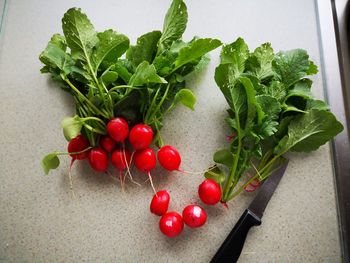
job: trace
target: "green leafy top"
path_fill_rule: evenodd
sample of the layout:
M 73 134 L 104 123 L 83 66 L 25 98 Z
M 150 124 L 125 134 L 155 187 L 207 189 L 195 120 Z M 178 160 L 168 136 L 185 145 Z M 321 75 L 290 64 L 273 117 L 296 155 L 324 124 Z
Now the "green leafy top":
M 143 122 L 151 126 L 155 133 L 155 142 L 159 147 L 164 143 L 159 132 L 163 126 L 163 116 L 179 103 L 193 110 L 196 99 L 194 94 L 186 85 L 185 76 L 207 64 L 208 60 L 207 53 L 221 45 L 220 40 L 207 38 L 194 38 L 188 42 L 182 41 L 182 36 L 186 28 L 188 17 L 186 5 L 182 0 L 173 0 L 164 20 L 162 32 L 155 30 L 140 36 L 135 45 L 130 45 L 128 37 L 111 29 L 101 32 L 97 32 L 86 15 L 79 8 L 71 8 L 64 15 L 62 21 L 62 27 L 64 35 L 55 34 L 39 57 L 44 66 L 41 70 L 42 73 L 49 73 L 53 79 L 59 82 L 62 88 L 73 95 L 76 105 L 76 116 L 66 118 L 61 122 L 65 137 L 69 140 L 81 133 L 88 138 L 92 146 L 98 145 L 100 136 L 106 133 L 106 122 L 116 116 L 122 116 L 132 125 L 138 122 Z M 43 163 L 47 169 L 58 167 L 57 154 L 47 156 Z
M 264 180 L 269 176 L 274 167 L 284 160 L 283 154 L 289 151 L 307 152 L 314 151 L 338 134 L 343 129 L 342 125 L 329 110 L 328 106 L 322 101 L 315 99 L 311 92 L 312 81 L 307 76 L 317 73 L 317 66 L 310 60 L 306 50 L 298 49 L 275 53 L 269 43 L 265 43 L 251 52 L 242 38 L 238 38 L 235 42 L 224 46 L 221 53 L 221 62 L 215 72 L 215 80 L 224 95 L 229 106 L 227 121 L 233 132 L 233 138 L 228 149 L 221 149 L 214 154 L 214 160 L 218 165 L 209 176 L 215 174 L 224 187 L 222 201 L 230 200 L 238 194 L 254 180 Z M 256 173 L 241 188 L 234 192 L 235 187 L 242 176 L 247 171 Z M 229 170 L 229 174 L 225 176 L 225 172 L 220 170 L 219 165 L 226 166 Z M 226 178 L 222 181 L 222 173 Z

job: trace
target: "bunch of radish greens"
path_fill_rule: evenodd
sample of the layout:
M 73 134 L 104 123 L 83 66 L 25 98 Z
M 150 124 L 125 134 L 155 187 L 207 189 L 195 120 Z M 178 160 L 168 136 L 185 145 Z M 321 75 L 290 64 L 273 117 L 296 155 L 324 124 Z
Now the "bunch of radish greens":
M 317 149 L 343 130 L 343 126 L 330 111 L 325 102 L 315 99 L 311 92 L 312 81 L 307 76 L 318 73 L 317 66 L 310 60 L 306 51 L 299 49 L 275 53 L 269 43 L 265 43 L 251 52 L 242 38 L 238 38 L 234 43 L 223 46 L 221 54 L 221 61 L 215 72 L 215 79 L 229 106 L 226 122 L 232 130 L 229 147 L 217 151 L 213 158 L 217 166 L 205 173 L 205 177 L 212 179 L 221 185 L 223 190 L 221 200 L 224 203 L 236 196 L 244 190 L 252 191 L 274 171 L 285 159 L 284 154 L 290 151 L 301 152 L 310 152 Z M 251 176 L 243 185 L 238 188 L 237 184 L 245 173 Z
M 143 172 L 149 172 L 156 164 L 155 154 L 149 146 L 152 141 L 159 147 L 163 147 L 164 143 L 160 133 L 164 117 L 178 102 L 193 110 L 196 96 L 186 87 L 185 76 L 192 72 L 205 66 L 208 61 L 207 53 L 221 45 L 220 40 L 207 38 L 194 38 L 188 42 L 182 41 L 188 18 L 186 5 L 180 0 L 173 1 L 165 17 L 162 31 L 155 30 L 139 37 L 135 45 L 130 45 L 128 37 L 110 29 L 97 33 L 86 15 L 76 8 L 69 9 L 64 15 L 62 22 L 63 35 L 57 34 L 53 35 L 46 48 L 40 55 L 40 60 L 44 65 L 40 72 L 50 74 L 53 79 L 59 83 L 62 88 L 73 96 L 76 109 L 75 115 L 64 119 L 61 123 L 65 137 L 69 141 L 68 152 L 53 152 L 44 157 L 41 163 L 46 174 L 60 165 L 58 155 L 70 154 L 73 165 L 74 160 L 88 159 L 92 168 L 97 171 L 106 172 L 110 158 L 107 153 L 111 151 L 111 160 L 118 170 L 128 169 L 132 158 L 128 149 L 133 148 L 135 165 Z M 158 153 L 158 159 L 166 170 L 178 169 L 181 160 L 175 147 L 168 146 Z

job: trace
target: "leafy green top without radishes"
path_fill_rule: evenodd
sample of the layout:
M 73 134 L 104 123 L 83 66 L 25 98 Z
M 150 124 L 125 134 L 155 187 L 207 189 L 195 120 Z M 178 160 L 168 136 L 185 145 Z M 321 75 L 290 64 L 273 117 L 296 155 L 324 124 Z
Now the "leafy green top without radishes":
M 62 22 L 64 36 L 57 34 L 53 35 L 46 48 L 40 55 L 40 60 L 45 66 L 41 69 L 41 73 L 49 73 L 54 80 L 58 81 L 63 89 L 71 93 L 75 99 L 76 109 L 76 115 L 63 120 L 62 125 L 65 137 L 69 140 L 81 133 L 88 138 L 92 146 L 98 145 L 99 136 L 106 133 L 105 123 L 110 119 L 116 116 L 121 116 L 128 120 L 131 125 L 138 122 L 143 122 L 151 126 L 155 132 L 155 143 L 159 146 L 164 145 L 159 132 L 163 125 L 163 118 L 177 103 L 181 103 L 193 110 L 195 102 L 195 97 L 191 90 L 187 89 L 184 77 L 193 71 L 202 68 L 208 61 L 207 53 L 221 45 L 220 40 L 207 38 L 194 38 L 187 43 L 181 39 L 186 27 L 188 16 L 186 6 L 182 0 L 173 0 L 164 20 L 163 31 L 152 31 L 139 37 L 135 45 L 129 45 L 128 37 L 111 29 L 97 33 L 86 15 L 76 8 L 69 9 L 64 15 Z M 45 157 L 42 163 L 46 173 L 60 164 L 56 152 Z
M 307 152 L 316 150 L 343 130 L 343 126 L 330 111 L 325 102 L 315 99 L 311 92 L 312 81 L 306 76 L 317 74 L 317 66 L 310 60 L 306 51 L 301 49 L 292 50 L 275 54 L 270 44 L 266 43 L 251 52 L 242 38 L 238 38 L 235 42 L 224 46 L 221 53 L 221 62 L 215 72 L 215 80 L 226 99 L 229 106 L 228 113 L 226 120 L 232 131 L 232 139 L 229 148 L 219 150 L 214 155 L 214 160 L 218 165 L 204 175 L 208 178 L 212 178 L 222 185 L 223 189 L 222 201 L 225 202 L 233 198 L 255 180 L 264 181 L 271 173 L 284 159 L 283 155 L 288 151 Z M 236 186 L 245 172 L 255 173 L 243 186 L 236 190 Z

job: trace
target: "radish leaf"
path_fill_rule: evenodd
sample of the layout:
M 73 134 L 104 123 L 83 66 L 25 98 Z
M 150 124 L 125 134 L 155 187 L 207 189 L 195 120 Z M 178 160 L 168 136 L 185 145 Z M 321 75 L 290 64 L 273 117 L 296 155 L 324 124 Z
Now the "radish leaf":
M 231 64 L 234 70 L 233 71 L 233 76 L 238 77 L 244 71 L 245 67 L 245 63 L 248 58 L 249 54 L 249 50 L 247 45 L 242 38 L 238 38 L 236 41 L 230 44 L 226 45 L 223 46 L 220 56 L 221 62 L 220 64 Z
M 146 61 L 152 63 L 155 56 L 157 52 L 157 44 L 161 36 L 161 32 L 159 31 L 153 31 L 143 35 L 138 38 L 135 46 L 130 46 L 130 47 L 126 55 L 127 59 L 130 60 L 134 68 L 136 68 L 141 62 Z
M 70 8 L 65 14 L 62 20 L 62 27 L 68 46 L 71 50 L 73 58 L 81 60 L 89 63 L 93 48 L 97 44 L 98 40 L 97 35 L 92 24 L 85 14 L 81 12 L 81 9 L 75 8 Z
M 273 76 L 274 73 L 272 69 L 272 62 L 273 60 L 275 55 L 270 43 L 266 43 L 259 46 L 261 47 L 256 48 L 249 58 L 247 59 L 246 64 L 247 71 L 252 73 L 254 75 L 260 80 L 262 80 L 267 78 Z
M 173 0 L 172 4 L 167 12 L 164 20 L 162 34 L 159 40 L 159 46 L 161 50 L 162 50 L 168 47 L 176 40 L 180 39 L 185 31 L 188 18 L 187 9 L 185 3 L 181 0 Z
M 141 86 L 145 84 L 154 83 L 167 83 L 167 81 L 163 78 L 158 75 L 157 76 L 156 70 L 154 66 L 149 64 L 147 61 L 143 61 L 136 69 L 135 72 L 131 77 L 129 81 L 129 85 L 132 86 Z
M 192 110 L 194 110 L 194 106 L 196 102 L 196 98 L 192 91 L 188 89 L 182 89 L 176 93 L 174 100 L 174 104 L 179 103 L 180 103 L 189 108 Z
M 125 53 L 129 46 L 129 39 L 125 35 L 119 34 L 114 31 L 110 29 L 103 32 L 96 34 L 99 40 L 95 50 L 92 55 L 94 65 L 93 66 L 96 75 L 99 67 L 102 62 L 112 63 L 123 54 Z
M 214 162 L 222 164 L 230 168 L 232 166 L 233 162 L 233 156 L 230 150 L 226 149 L 222 149 L 215 152 L 215 153 L 213 157 Z
M 284 136 L 276 147 L 274 153 L 278 155 L 281 155 L 290 150 L 300 152 L 300 151 L 307 152 L 313 151 L 317 149 L 343 130 L 342 124 L 337 121 L 335 117 L 331 112 L 320 110 L 314 109 L 306 113 L 298 116 L 293 119 L 288 126 L 288 134 Z
M 212 179 L 217 182 L 217 183 L 221 185 L 224 181 L 225 181 L 226 177 L 224 173 L 219 167 L 215 166 L 215 167 L 210 169 L 204 173 L 204 177 L 208 179 Z
M 273 68 L 277 74 L 281 82 L 283 82 L 286 88 L 289 87 L 302 78 L 307 75 L 307 71 L 309 70 L 310 66 L 309 57 L 306 51 L 301 49 L 295 49 L 289 51 L 281 52 L 277 53 L 275 58 L 273 62 Z
M 114 71 L 108 71 L 104 73 L 103 74 L 101 77 L 102 80 L 105 85 L 107 86 L 112 83 L 116 81 L 118 77 L 118 74 Z
M 51 169 L 56 169 L 59 165 L 60 163 L 59 158 L 58 158 L 56 153 L 51 153 L 47 155 L 42 159 L 42 160 L 41 164 L 44 171 L 46 175 L 48 174 Z
M 64 118 L 61 122 L 61 127 L 63 128 L 63 132 L 66 139 L 69 141 L 77 136 L 81 133 L 82 125 L 82 121 L 81 121 L 79 116 L 75 116 L 73 117 L 68 117 Z
M 187 46 L 179 50 L 179 55 L 177 59 L 175 61 L 175 69 L 179 68 L 184 65 L 192 61 L 196 60 L 212 50 L 213 50 L 220 46 L 222 42 L 216 39 L 204 38 L 206 39 L 196 39 Z

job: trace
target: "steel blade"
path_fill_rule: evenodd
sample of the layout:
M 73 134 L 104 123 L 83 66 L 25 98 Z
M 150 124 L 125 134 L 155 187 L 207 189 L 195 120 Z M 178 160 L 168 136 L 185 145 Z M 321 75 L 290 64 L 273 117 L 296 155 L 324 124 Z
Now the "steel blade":
M 270 175 L 263 184 L 260 189 L 257 195 L 251 203 L 248 208 L 248 209 L 261 219 L 268 203 L 279 183 L 281 179 L 284 174 L 288 164 L 288 160 L 287 160 L 282 164 L 281 164 L 279 168 Z

